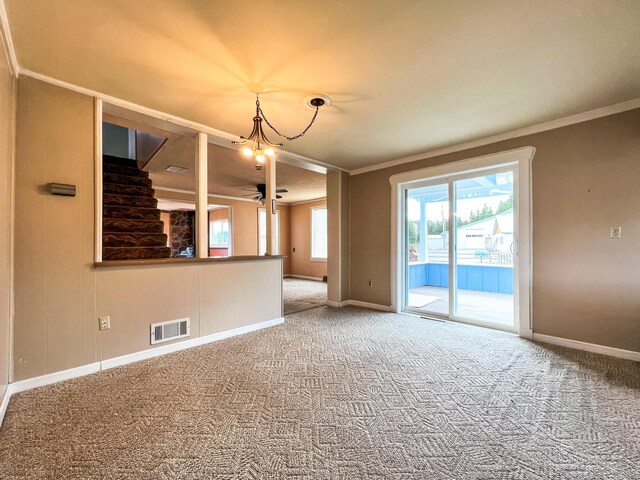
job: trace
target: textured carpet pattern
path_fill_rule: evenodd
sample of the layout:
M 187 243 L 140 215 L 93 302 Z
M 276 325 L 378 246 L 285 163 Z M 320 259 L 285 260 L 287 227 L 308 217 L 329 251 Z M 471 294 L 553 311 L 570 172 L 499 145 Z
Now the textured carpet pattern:
M 327 301 L 327 284 L 323 282 L 303 279 L 291 278 L 283 278 L 284 315 L 288 315 L 325 305 Z
M 531 343 L 510 335 L 467 326 L 429 321 L 409 316 L 352 309 L 337 310 L 323 307 L 290 316 L 284 325 L 16 395 L 11 402 L 0 435 L 0 477 L 5 478 L 128 478 L 135 479 L 190 478 L 339 479 L 566 479 L 637 479 L 640 462 L 640 364 Z

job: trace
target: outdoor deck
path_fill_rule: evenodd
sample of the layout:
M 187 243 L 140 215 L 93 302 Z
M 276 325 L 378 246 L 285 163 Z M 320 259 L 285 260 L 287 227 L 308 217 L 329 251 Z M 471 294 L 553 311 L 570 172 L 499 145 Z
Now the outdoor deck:
M 513 296 L 508 294 L 495 293 L 458 289 L 458 309 L 457 316 L 490 323 L 502 326 L 513 326 Z M 423 286 L 410 289 L 408 306 L 422 310 L 426 312 L 447 315 L 449 310 L 448 289 L 442 287 Z

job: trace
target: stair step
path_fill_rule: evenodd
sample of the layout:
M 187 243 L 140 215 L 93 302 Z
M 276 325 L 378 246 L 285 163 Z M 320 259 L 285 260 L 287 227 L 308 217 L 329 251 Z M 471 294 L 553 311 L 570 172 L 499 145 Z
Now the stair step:
M 128 167 L 133 168 L 137 168 L 138 166 L 136 160 L 108 155 L 103 155 L 103 165 L 107 164 L 112 165 L 116 165 Z
M 103 217 L 106 218 L 140 219 L 145 220 L 160 220 L 160 211 L 156 208 L 133 207 L 129 206 L 103 206 Z
M 109 183 L 132 186 L 152 187 L 152 183 L 151 179 L 132 176 L 109 173 L 103 173 L 103 181 Z
M 107 261 L 112 260 L 122 260 L 162 258 L 170 258 L 171 254 L 171 249 L 168 247 L 103 247 L 103 260 Z
M 103 218 L 103 235 L 110 232 L 143 233 L 163 233 L 164 229 L 164 222 L 160 220 L 145 220 L 122 218 Z
M 111 193 L 103 193 L 103 205 L 107 206 L 133 206 L 151 208 L 157 208 L 157 199 L 153 197 L 145 196 L 123 195 Z
M 137 196 L 154 197 L 156 191 L 152 188 L 147 186 L 142 186 L 124 185 L 115 183 L 103 182 L 103 192 L 116 194 Z
M 167 235 L 163 233 L 149 233 L 139 232 L 137 233 L 121 232 L 115 233 L 103 233 L 103 245 L 106 247 L 167 247 Z
M 110 164 L 106 163 L 108 164 L 103 164 L 103 172 L 113 174 L 123 175 L 144 178 L 149 178 L 149 173 L 140 169 L 136 167 L 132 167 L 114 164 Z

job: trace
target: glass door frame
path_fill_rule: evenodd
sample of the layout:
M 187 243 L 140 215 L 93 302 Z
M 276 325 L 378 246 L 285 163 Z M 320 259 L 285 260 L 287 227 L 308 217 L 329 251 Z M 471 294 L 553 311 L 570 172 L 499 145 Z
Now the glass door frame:
M 404 201 L 403 212 L 403 241 L 402 246 L 404 262 L 403 269 L 404 287 L 403 298 L 404 311 L 411 313 L 439 318 L 486 327 L 513 332 L 517 331 L 518 321 L 518 291 L 514 288 L 513 295 L 513 324 L 509 326 L 462 316 L 457 313 L 458 281 L 457 245 L 458 241 L 456 216 L 457 202 L 458 201 L 456 183 L 463 180 L 504 173 L 513 172 L 513 189 L 514 213 L 518 212 L 518 165 L 506 165 L 486 169 L 481 172 L 463 172 L 433 179 L 428 179 L 402 187 Z M 448 198 L 448 230 L 449 234 L 448 251 L 448 315 L 429 312 L 420 308 L 408 306 L 409 284 L 409 270 L 407 250 L 407 200 L 409 191 L 414 189 L 447 184 Z M 513 281 L 518 277 L 517 247 L 519 239 L 518 230 L 518 215 L 514 214 L 514 243 L 516 247 L 514 254 L 513 269 Z
M 417 315 L 439 317 L 407 306 L 408 267 L 406 254 L 406 190 L 422 186 L 448 183 L 450 203 L 449 208 L 449 218 L 453 218 L 453 181 L 481 176 L 485 174 L 508 170 L 514 170 L 514 212 L 514 229 L 517 233 L 517 247 L 514 257 L 514 327 L 507 330 L 517 332 L 521 337 L 532 338 L 531 310 L 532 261 L 531 242 L 531 163 L 536 149 L 530 146 L 517 149 L 402 173 L 391 176 L 390 181 L 392 187 L 391 208 L 391 310 L 399 313 L 404 312 Z M 445 319 L 499 329 L 505 328 L 497 325 L 451 315 L 453 289 L 449 288 L 449 314 Z M 454 248 L 449 247 L 449 285 L 457 285 L 457 280 L 453 262 Z M 450 235 L 450 243 L 455 236 Z

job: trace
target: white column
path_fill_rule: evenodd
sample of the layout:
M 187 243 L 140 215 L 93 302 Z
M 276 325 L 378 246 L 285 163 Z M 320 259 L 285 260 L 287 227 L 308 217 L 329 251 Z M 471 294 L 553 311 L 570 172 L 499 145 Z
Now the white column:
M 207 134 L 200 132 L 196 137 L 195 161 L 196 169 L 196 256 L 199 258 L 207 258 L 209 253 L 208 246 L 208 141 Z
M 423 262 L 427 262 L 428 260 L 427 250 L 428 246 L 428 230 L 426 214 L 426 200 L 424 197 L 420 197 L 419 201 L 420 205 L 420 214 L 419 237 L 419 261 Z
M 267 235 L 266 250 L 267 255 L 279 254 L 277 247 L 276 216 L 276 166 L 276 161 L 275 157 L 265 155 L 266 197 L 265 209 L 266 211 L 266 231 Z

